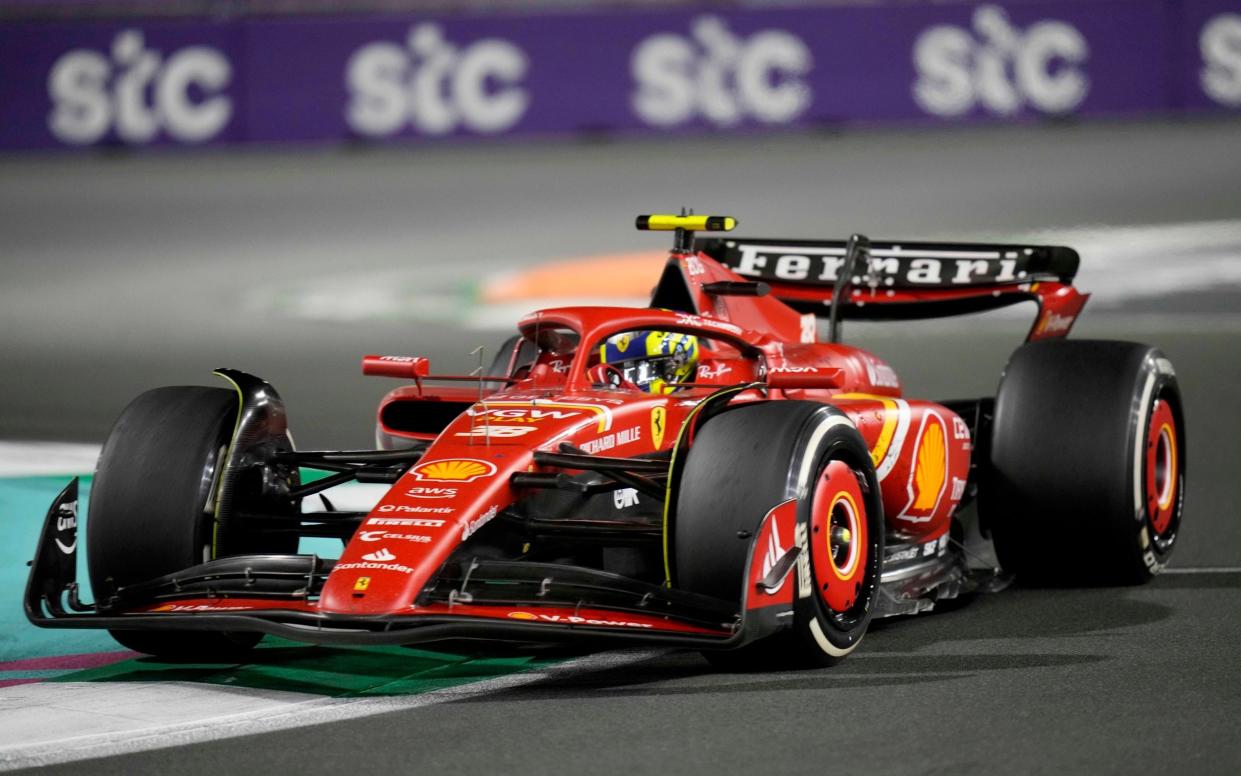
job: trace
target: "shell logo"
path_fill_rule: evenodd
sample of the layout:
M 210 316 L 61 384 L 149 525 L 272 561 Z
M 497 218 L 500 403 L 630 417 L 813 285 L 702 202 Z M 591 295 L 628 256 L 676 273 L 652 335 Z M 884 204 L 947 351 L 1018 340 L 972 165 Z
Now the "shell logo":
M 474 459 L 445 459 L 417 465 L 411 470 L 419 480 L 426 481 L 453 482 L 469 482 L 484 476 L 496 473 L 496 466 L 491 463 Z
M 941 425 L 935 424 L 927 426 L 922 443 L 918 450 L 914 480 L 917 495 L 911 509 L 923 512 L 933 509 L 937 502 L 946 477 L 946 453 L 945 436 Z
M 905 508 L 897 515 L 898 519 L 917 523 L 930 521 L 938 508 L 945 491 L 948 478 L 949 456 L 946 428 L 943 419 L 933 412 L 927 414 L 923 421 L 911 467 L 907 494 L 909 499 Z
M 536 615 L 527 612 L 515 611 L 508 613 L 507 617 L 519 620 L 532 621 L 538 619 Z

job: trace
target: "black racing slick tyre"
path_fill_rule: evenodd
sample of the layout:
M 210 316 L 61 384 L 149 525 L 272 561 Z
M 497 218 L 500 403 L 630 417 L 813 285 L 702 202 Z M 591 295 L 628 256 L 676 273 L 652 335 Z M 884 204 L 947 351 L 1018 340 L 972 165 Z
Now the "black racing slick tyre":
M 1024 345 L 1015 352 L 1004 373 L 997 396 L 990 445 L 990 466 L 980 492 L 980 513 L 994 540 L 1001 565 L 1023 582 L 1050 585 L 1084 584 L 1118 585 L 1144 583 L 1166 566 L 1180 530 L 1186 470 L 1186 437 L 1180 392 L 1172 365 L 1161 352 L 1149 346 L 1129 342 L 1052 340 Z
M 855 650 L 867 629 L 877 601 L 884 537 L 884 522 L 878 483 L 867 447 L 852 422 L 836 408 L 813 402 L 776 401 L 736 406 L 708 419 L 699 429 L 687 454 L 679 483 L 673 527 L 674 579 L 677 587 L 723 599 L 742 599 L 746 565 L 757 531 L 772 508 L 796 498 L 797 541 L 802 551 L 787 583 L 795 586 L 792 630 L 733 652 L 707 652 L 708 659 L 725 668 L 831 665 Z
M 143 393 L 122 412 L 102 449 L 90 494 L 87 527 L 87 561 L 94 597 L 104 606 L 117 589 L 197 565 L 214 558 L 214 501 L 238 411 L 236 392 L 213 387 L 162 387 Z M 220 660 L 243 653 L 258 642 L 262 634 L 194 631 L 111 631 L 118 643 L 137 651 L 172 659 L 202 658 Z

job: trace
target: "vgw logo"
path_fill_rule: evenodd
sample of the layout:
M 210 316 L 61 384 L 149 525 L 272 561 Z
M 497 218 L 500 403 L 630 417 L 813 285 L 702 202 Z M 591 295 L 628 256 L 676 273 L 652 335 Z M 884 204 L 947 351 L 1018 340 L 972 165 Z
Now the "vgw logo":
M 658 126 L 675 126 L 700 117 L 718 126 L 732 126 L 747 118 L 774 124 L 791 122 L 810 106 L 813 93 L 803 80 L 814 64 L 811 52 L 801 39 L 785 30 L 763 30 L 743 39 L 732 33 L 722 19 L 704 15 L 693 22 L 690 36 L 662 33 L 648 37 L 635 48 L 631 58 L 631 72 L 637 87 L 632 96 L 632 108 L 644 122 Z
M 206 46 L 192 46 L 179 49 L 165 58 L 159 51 L 146 47 L 143 32 L 131 29 L 118 32 L 107 55 L 90 49 L 75 49 L 64 53 L 49 71 L 48 88 L 53 107 L 47 123 L 53 135 L 63 142 L 82 146 L 99 141 L 113 128 L 120 140 L 134 144 L 150 142 L 163 130 L 177 141 L 193 143 L 210 140 L 227 125 L 232 115 L 232 101 L 224 92 L 232 77 L 232 65 L 220 50 Z
M 1199 44 L 1204 66 L 1201 72 L 1201 84 L 1206 95 L 1219 104 L 1229 107 L 1241 107 L 1241 14 L 1221 14 L 1214 17 L 1202 28 Z
M 975 10 L 972 22 L 973 31 L 949 25 L 937 25 L 920 34 L 912 54 L 919 77 L 913 88 L 914 98 L 925 111 L 940 116 L 960 116 L 979 106 L 995 115 L 1013 115 L 1027 105 L 1039 111 L 1058 114 L 1071 112 L 1081 104 L 1089 89 L 1089 80 L 1080 67 L 1089 57 L 1088 43 L 1078 30 L 1065 22 L 1050 20 L 1038 22 L 1024 31 L 1012 25 L 1002 8 L 983 5 Z
M 375 42 L 358 49 L 347 63 L 346 82 L 351 96 L 345 116 L 350 128 L 363 135 L 380 137 L 394 134 L 408 126 L 426 135 L 444 135 L 463 127 L 477 133 L 497 133 L 512 128 L 524 115 L 531 101 L 527 92 L 519 86 L 529 67 L 528 56 L 514 44 L 500 39 L 483 39 L 461 48 L 446 40 L 439 25 L 423 23 L 410 29 L 405 48 L 390 42 Z

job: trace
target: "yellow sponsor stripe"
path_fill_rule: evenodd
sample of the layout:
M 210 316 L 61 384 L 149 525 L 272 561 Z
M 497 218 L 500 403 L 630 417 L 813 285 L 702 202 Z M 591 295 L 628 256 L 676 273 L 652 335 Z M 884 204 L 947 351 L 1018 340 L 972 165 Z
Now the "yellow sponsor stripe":
M 884 410 L 884 422 L 878 438 L 871 452 L 873 465 L 878 467 L 886 455 L 892 442 L 896 429 L 898 417 L 898 410 L 896 401 L 890 398 L 873 394 L 859 393 L 834 394 L 833 399 L 845 399 L 875 401 L 882 403 Z

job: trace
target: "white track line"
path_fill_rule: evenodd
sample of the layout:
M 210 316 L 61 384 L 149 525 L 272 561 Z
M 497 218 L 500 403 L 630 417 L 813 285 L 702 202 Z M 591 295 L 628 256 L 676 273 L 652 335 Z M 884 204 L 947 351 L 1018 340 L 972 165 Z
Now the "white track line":
M 101 445 L 91 444 L 24 441 L 0 441 L 0 477 L 54 476 L 58 475 L 69 476 L 93 473 Z
M 611 651 L 567 661 L 537 671 L 523 672 L 411 696 L 376 698 L 312 698 L 304 701 L 269 703 L 262 708 L 239 713 L 151 726 L 140 720 L 130 731 L 115 731 L 0 747 L 0 771 L 77 761 L 290 729 L 412 709 L 500 692 L 550 679 L 561 679 L 635 664 L 666 654 L 666 650 Z M 59 683 L 65 696 L 57 706 L 40 705 L 35 698 L 29 706 L 14 709 L 14 704 L 0 702 L 0 730 L 7 726 L 5 717 L 21 714 L 24 727 L 73 731 L 72 690 L 86 684 Z M 175 705 L 187 685 L 177 682 L 175 686 L 147 684 L 144 703 L 150 703 L 150 691 L 178 690 L 165 701 Z M 9 695 L 8 690 L 26 690 L 37 696 L 39 688 L 57 686 L 49 683 L 8 688 L 2 693 Z M 236 692 L 238 688 L 190 685 L 195 689 L 213 692 Z M 106 693 L 109 687 L 119 689 L 116 684 L 102 683 L 93 686 Z M 29 719 L 32 714 L 42 716 L 39 720 Z M 135 685 L 125 684 L 126 691 Z
M 1186 567 L 1184 568 L 1166 568 L 1160 573 L 1165 574 L 1237 574 L 1241 573 L 1241 567 Z

